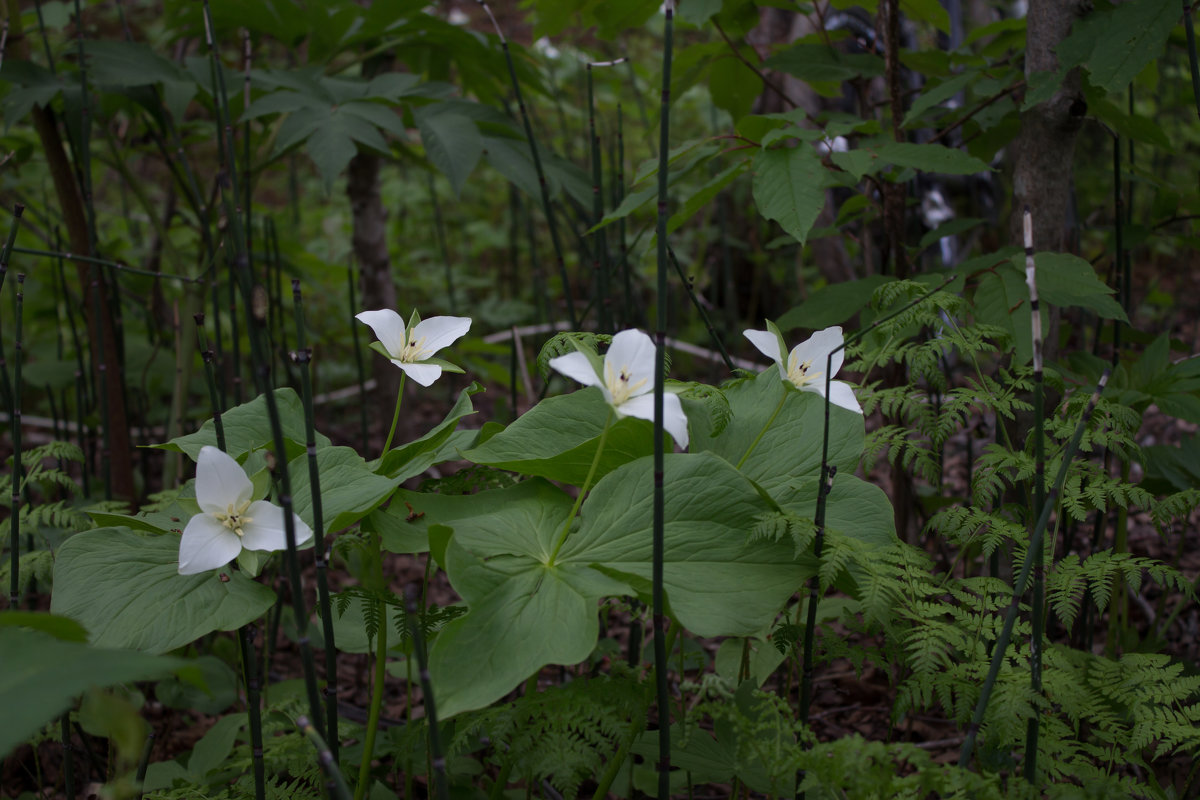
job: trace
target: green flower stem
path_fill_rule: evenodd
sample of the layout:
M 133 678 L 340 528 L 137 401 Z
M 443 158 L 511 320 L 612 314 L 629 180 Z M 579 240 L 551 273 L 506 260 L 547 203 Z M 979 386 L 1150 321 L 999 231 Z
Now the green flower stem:
M 590 466 L 589 471 L 572 508 L 558 537 L 548 562 L 551 567 L 555 564 L 557 556 L 569 533 L 571 526 L 586 495 L 591 487 L 605 445 L 607 434 L 611 426 L 612 418 L 611 410 L 606 420 L 598 443 L 596 453 Z
M 392 423 L 381 453 L 381 458 L 389 452 L 397 426 L 406 383 L 406 374 L 402 373 L 402 376 L 398 392 Z
M 387 634 L 388 625 L 387 614 L 387 604 L 378 599 L 373 601 L 378 605 L 380 620 L 377 634 L 374 677 L 371 701 L 364 743 L 364 748 L 354 795 L 355 800 L 362 800 L 366 793 L 370 780 L 370 769 L 381 710 L 386 670 Z M 378 534 L 374 534 L 372 538 L 374 547 L 379 547 Z
M 756 448 L 769 428 L 774 422 L 786 401 L 788 390 L 785 386 L 778 404 L 766 423 L 744 454 L 738 462 L 736 468 L 740 470 L 743 465 Z

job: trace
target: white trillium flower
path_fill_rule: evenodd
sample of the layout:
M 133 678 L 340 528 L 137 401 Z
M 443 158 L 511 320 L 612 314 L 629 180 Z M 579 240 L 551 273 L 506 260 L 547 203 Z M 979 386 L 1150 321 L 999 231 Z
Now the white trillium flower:
M 472 319 L 466 317 L 436 316 L 422 321 L 415 312 L 407 327 L 398 313 L 390 309 L 363 311 L 356 315 L 356 319 L 370 326 L 378 339 L 379 348 L 371 345 L 421 386 L 428 387 L 440 377 L 443 371 L 462 372 L 460 368 L 433 357 L 436 352 L 450 345 L 468 332 Z
M 252 500 L 253 484 L 237 461 L 216 447 L 204 446 L 197 459 L 196 496 L 201 512 L 190 519 L 182 534 L 178 573 L 186 575 L 197 574 L 223 566 L 238 556 L 242 549 L 265 551 L 283 550 L 287 546 L 283 512 L 280 507 L 262 500 Z M 293 514 L 297 545 L 306 542 L 312 537 L 312 531 L 299 517 Z
M 597 372 L 592 360 L 582 352 L 576 352 L 550 359 L 550 366 L 562 374 L 587 386 L 598 386 L 618 417 L 630 416 L 654 422 L 654 401 L 655 345 L 649 336 L 639 330 L 627 330 L 615 334 L 602 363 L 602 374 Z M 678 397 L 666 392 L 663 399 L 663 427 L 681 448 L 686 449 L 688 444 L 688 421 Z
M 780 332 L 772 322 L 767 321 L 767 331 L 747 330 L 743 333 L 757 349 L 776 363 L 783 379 L 802 391 L 809 391 L 824 397 L 826 386 L 825 370 L 828 363 L 831 377 L 839 372 L 844 360 L 844 352 L 840 349 L 845 340 L 840 325 L 815 332 L 810 338 L 792 349 L 784 362 L 785 343 Z M 828 399 L 834 404 L 851 411 L 861 414 L 862 410 L 849 384 L 839 381 L 830 381 Z

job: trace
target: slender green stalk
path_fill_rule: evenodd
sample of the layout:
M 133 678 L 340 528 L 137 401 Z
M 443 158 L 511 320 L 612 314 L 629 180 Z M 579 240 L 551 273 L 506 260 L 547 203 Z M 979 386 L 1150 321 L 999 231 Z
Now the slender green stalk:
M 135 782 L 138 787 L 138 800 L 142 797 L 141 787 L 145 780 L 150 758 L 152 752 L 155 739 L 155 732 L 151 727 L 147 732 L 146 738 L 138 765 L 135 778 Z M 67 795 L 69 798 L 73 795 Z
M 401 379 L 396 401 L 393 418 L 392 422 L 381 453 L 381 459 L 390 451 L 395 432 L 397 428 L 400 411 L 402 405 L 406 383 L 406 373 L 402 373 Z
M 20 504 L 23 479 L 22 450 L 22 403 L 23 293 L 24 273 L 17 273 L 14 299 L 15 321 L 14 356 L 14 379 L 10 412 L 10 421 L 13 446 L 13 470 L 11 478 L 10 535 L 10 609 L 17 610 L 20 597 L 19 582 L 20 531 L 21 513 Z
M 65 798 L 76 798 L 75 778 L 74 746 L 72 742 L 69 717 L 71 712 L 69 710 L 60 717 L 60 739 L 63 752 L 63 766 Z
M 336 763 L 338 755 L 339 741 L 337 718 L 337 657 L 327 575 L 330 557 L 330 549 L 325 540 L 323 506 L 317 457 L 311 381 L 309 365 L 313 354 L 306 341 L 305 318 L 299 279 L 292 280 L 297 347 L 293 358 L 300 367 L 302 398 L 305 414 L 306 444 L 311 492 L 315 559 L 319 607 L 322 619 L 326 670 L 325 697 L 326 723 L 325 728 L 329 735 L 328 744 Z
M 339 800 L 351 800 L 351 793 L 339 768 L 337 758 L 308 717 L 301 715 L 296 720 L 297 727 L 302 731 L 317 751 L 319 764 L 327 779 L 326 787 L 329 797 Z
M 430 778 L 434 785 L 435 793 L 438 800 L 448 800 L 448 785 L 446 773 L 446 762 L 441 747 L 436 708 L 428 667 L 426 643 L 420 627 L 417 605 L 417 593 L 411 585 L 406 589 L 406 614 L 410 628 L 414 651 L 419 669 L 419 675 L 429 732 L 429 749 L 433 768 Z
M 436 238 L 443 263 L 445 287 L 448 299 L 448 306 L 452 314 L 457 314 L 457 303 L 453 275 L 453 270 L 445 234 L 441 210 L 433 175 L 431 171 L 427 175 L 427 185 L 431 203 Z
M 491 21 L 500 41 L 505 58 L 516 101 L 521 115 L 532 158 L 538 178 L 543 209 L 549 228 L 559 267 L 560 277 L 567 313 L 572 329 L 579 329 L 579 320 L 577 316 L 556 221 L 550 203 L 549 189 L 542 165 L 541 158 L 530 120 L 521 91 L 508 41 L 485 0 L 475 0 L 485 11 Z
M 82 13 L 80 0 L 74 0 L 75 24 L 77 52 L 81 97 L 79 108 L 80 116 L 79 133 L 81 137 L 78 147 L 79 181 L 86 218 L 90 252 L 96 252 L 97 241 L 92 186 L 90 148 L 90 96 L 88 90 L 88 62 L 85 58 Z
M 713 325 L 707 312 L 699 301 L 694 289 L 693 281 L 686 276 L 672 248 L 668 245 L 668 252 L 670 260 L 676 271 L 686 292 L 702 319 L 710 336 L 721 356 L 728 370 L 732 373 L 735 367 L 727 351 L 719 334 Z
M 380 621 L 376 635 L 374 671 L 372 690 L 362 756 L 353 800 L 362 800 L 366 795 L 370 782 L 370 772 L 382 704 L 386 674 L 388 627 L 387 605 L 382 599 L 372 598 L 369 602 L 376 603 Z M 372 533 L 373 547 L 378 548 L 378 534 Z
M 218 395 L 216 382 L 213 367 L 213 352 L 207 345 L 207 341 L 203 326 L 205 318 L 204 313 L 195 313 L 194 318 L 202 359 L 205 365 L 205 375 L 208 388 L 218 449 L 226 451 L 226 442 L 222 416 L 222 406 Z
M 783 386 L 779 402 L 765 424 L 756 437 L 751 443 L 736 465 L 736 468 L 740 470 L 746 461 L 754 451 L 781 411 L 787 399 L 789 391 L 788 386 Z
M 1026 206 L 1023 217 L 1023 229 L 1026 263 L 1026 279 L 1030 296 L 1034 381 L 1034 444 L 1035 474 L 1033 519 L 1039 519 L 1045 502 L 1044 404 L 1043 339 L 1033 246 L 1031 211 Z M 1033 561 L 1033 594 L 1031 620 L 1032 627 L 1030 669 L 1031 688 L 1035 696 L 1040 697 L 1042 692 L 1042 657 L 1044 626 L 1044 548 L 1039 548 L 1028 555 Z M 1040 709 L 1036 709 L 1027 724 L 1025 763 L 1024 776 L 1029 783 L 1036 783 L 1040 714 Z
M 600 141 L 596 126 L 593 69 L 612 66 L 622 63 L 626 60 L 621 58 L 612 61 L 588 62 L 586 68 L 590 152 L 591 157 L 593 204 L 591 223 L 593 227 L 599 225 L 604 215 L 604 206 Z M 598 309 L 598 328 L 601 333 L 608 333 L 613 331 L 612 300 L 609 284 L 610 270 L 608 260 L 607 231 L 602 229 L 594 232 L 591 250 L 593 269 L 596 282 L 596 302 Z
M 1197 56 L 1196 40 L 1190 0 L 1181 0 L 1182 4 L 1191 79 L 1198 116 L 1200 118 L 1200 60 Z
M 1113 186 L 1115 250 L 1114 261 L 1114 273 L 1117 284 L 1117 294 L 1128 317 L 1130 309 L 1127 302 L 1129 273 L 1123 235 L 1123 224 L 1125 216 L 1125 204 L 1122 193 L 1121 139 L 1113 134 Z M 1116 656 L 1128 616 L 1128 603 L 1123 576 L 1118 573 L 1113 580 L 1107 644 L 1107 650 L 1110 657 Z M 1127 518 L 1118 512 L 1114 528 L 1113 553 L 1119 555 L 1127 552 Z M 1115 368 L 1120 359 L 1124 326 L 1120 320 L 1113 320 L 1113 349 L 1111 362 Z
M 351 324 L 359 392 L 361 451 L 365 453 L 368 445 L 368 432 L 367 409 L 365 379 L 365 367 L 359 340 L 358 325 Z M 353 267 L 347 267 L 350 315 L 352 319 L 357 312 L 355 294 L 355 287 L 356 279 Z
M 654 421 L 654 466 L 652 576 L 652 610 L 654 626 L 654 658 L 659 741 L 657 795 L 660 799 L 669 797 L 669 780 L 671 759 L 670 738 L 670 700 L 667 681 L 668 653 L 665 640 L 664 555 L 664 440 L 663 425 L 666 322 L 668 314 L 667 249 L 668 164 L 671 74 L 673 43 L 674 0 L 665 0 L 665 11 L 661 98 L 657 216 L 657 313 L 655 339 L 655 379 L 653 397 Z
M 1005 659 L 1008 646 L 1019 609 L 1020 601 L 1027 587 L 1037 553 L 1041 551 L 1051 511 L 1055 506 L 1075 454 L 1087 425 L 1110 375 L 1110 370 L 1106 368 L 1093 392 L 1076 428 L 1072 439 L 1064 451 L 1060 468 L 1049 492 L 1033 531 L 1025 560 L 1020 573 L 1014 584 L 1012 599 L 1002 628 L 992 650 L 992 660 L 961 750 L 957 766 L 964 768 L 969 764 L 988 703 L 1001 667 Z
M 633 289 L 627 238 L 627 217 L 621 217 L 618 221 L 617 237 L 619 250 L 619 260 L 622 278 L 624 305 L 622 311 L 622 328 L 636 327 L 638 319 L 637 304 Z M 616 178 L 614 183 L 612 204 L 614 208 L 618 207 L 625 197 L 624 150 L 624 130 L 622 104 L 617 104 L 617 137 Z
M 865 328 L 857 332 L 828 354 L 824 375 L 825 381 L 821 463 L 819 476 L 815 518 L 814 555 L 819 561 L 823 548 L 825 516 L 828 495 L 837 469 L 828 463 L 830 412 L 831 404 L 829 400 L 832 377 L 832 359 L 834 354 L 846 348 L 885 323 L 923 302 L 937 292 L 949 285 L 956 277 L 952 275 L 945 277 L 943 281 L 899 308 L 878 318 Z M 820 597 L 819 572 L 808 579 L 809 597 L 804 635 L 799 718 L 801 723 L 807 725 L 811 706 L 813 675 L 813 658 L 817 609 Z M 800 789 L 805 774 L 801 771 L 797 773 L 795 797 L 800 798 L 805 795 Z
M 244 233 L 241 229 L 241 218 L 235 206 L 236 193 L 236 162 L 231 158 L 228 163 L 229 172 L 221 176 L 218 183 L 231 230 L 228 240 L 234 252 L 230 262 L 234 277 L 239 286 L 247 316 L 249 340 L 256 384 L 266 403 L 276 461 L 277 500 L 282 509 L 286 545 L 285 559 L 298 643 L 301 652 L 311 717 L 321 726 L 319 713 L 321 708 L 311 644 L 308 634 L 308 615 L 300 573 L 290 479 L 286 457 L 286 448 L 277 400 L 270 386 L 270 358 L 267 350 L 266 311 L 254 298 L 263 294 L 262 286 L 254 286 L 249 254 L 245 250 Z M 224 117 L 228 120 L 228 103 L 222 71 L 218 63 L 212 35 L 211 11 L 206 0 L 203 7 L 207 41 L 213 66 L 217 74 L 218 104 Z M 232 134 L 228 133 L 230 141 L 227 151 L 232 155 Z
M 597 449 L 584 482 L 563 527 L 558 536 L 548 562 L 550 566 L 554 565 L 558 554 L 569 533 L 578 511 L 586 495 L 590 489 L 603 453 L 608 432 L 611 426 L 613 415 L 610 410 L 597 445 Z

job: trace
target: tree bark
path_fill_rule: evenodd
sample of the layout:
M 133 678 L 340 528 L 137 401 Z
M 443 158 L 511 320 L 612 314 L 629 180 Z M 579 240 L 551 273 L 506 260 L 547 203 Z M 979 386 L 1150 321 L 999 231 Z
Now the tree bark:
M 77 261 L 76 266 L 83 302 L 83 313 L 89 333 L 90 357 L 98 388 L 105 387 L 108 415 L 103 423 L 108 433 L 109 450 L 101 456 L 107 460 L 113 497 L 133 502 L 136 494 L 133 476 L 132 446 L 122 378 L 119 368 L 118 344 L 113 311 L 103 287 L 100 266 Z M 66 153 L 55 118 L 51 110 L 35 105 L 31 111 L 32 120 L 47 160 L 67 232 L 72 253 L 84 256 L 92 255 L 82 197 Z M 29 60 L 29 42 L 23 31 L 17 0 L 7 0 L 5 6 L 10 28 L 9 43 L 15 58 Z
M 1013 205 L 1010 220 L 1010 230 L 1014 243 L 1022 245 L 1022 213 L 1027 205 L 1033 216 L 1035 250 L 1068 250 L 1073 223 L 1069 218 L 1074 147 L 1087 108 L 1082 92 L 1079 72 L 1077 68 L 1068 72 L 1054 96 L 1021 114 L 1021 131 L 1010 147 L 1013 158 Z M 1053 72 L 1059 68 L 1055 49 L 1068 35 L 1080 9 L 1079 0 L 1035 0 L 1029 4 L 1027 27 L 1026 78 L 1038 72 Z
M 350 202 L 353 224 L 352 243 L 354 255 L 360 270 L 360 287 L 363 310 L 387 308 L 396 310 L 404 317 L 408 309 L 398 309 L 396 291 L 392 278 L 390 260 L 387 244 L 387 211 L 382 202 L 379 178 L 381 159 L 371 153 L 360 152 L 352 158 L 348 168 L 347 195 Z M 399 386 L 399 372 L 390 362 L 370 353 L 372 375 L 376 382 L 378 397 L 382 400 L 394 399 Z

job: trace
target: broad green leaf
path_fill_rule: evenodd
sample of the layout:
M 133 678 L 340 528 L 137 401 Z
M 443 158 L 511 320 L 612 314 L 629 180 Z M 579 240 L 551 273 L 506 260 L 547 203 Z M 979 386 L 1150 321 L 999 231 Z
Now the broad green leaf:
M 474 462 L 502 468 L 528 475 L 540 476 L 579 486 L 583 484 L 593 461 L 600 436 L 610 415 L 613 419 L 597 469 L 595 480 L 623 464 L 653 452 L 652 425 L 649 421 L 632 418 L 617 419 L 598 388 L 589 387 L 570 394 L 543 400 L 503 430 L 479 446 L 463 453 L 463 457 Z
M 781 607 L 811 573 L 812 563 L 796 561 L 791 543 L 750 542 L 748 534 L 757 516 L 767 511 L 767 505 L 752 484 L 729 463 L 711 453 L 667 455 L 664 462 L 664 583 L 673 613 L 688 630 L 700 636 L 751 636 L 770 624 Z M 609 475 L 595 487 L 581 508 L 582 526 L 566 541 L 559 558 L 560 564 L 591 564 L 650 580 L 652 571 L 653 460 L 647 457 Z
M 1055 47 L 1061 67 L 1068 68 L 1083 64 L 1088 69 L 1092 83 L 1110 93 L 1123 92 L 1144 67 L 1163 53 L 1169 35 L 1179 19 L 1180 6 L 1172 0 L 1132 0 L 1101 9 L 1097 9 L 1074 22 L 1070 35 Z
M 843 82 L 858 77 L 876 77 L 884 74 L 884 60 L 876 55 L 858 54 L 843 54 L 825 44 L 805 43 L 792 45 L 767 59 L 763 66 L 770 69 L 779 70 L 808 82 Z
M 34 629 L 52 635 L 59 640 L 86 643 L 88 636 L 87 631 L 76 621 L 67 617 L 43 612 L 27 611 L 5 611 L 0 613 L 0 628 L 9 627 L 21 627 Z
M 237 458 L 250 451 L 265 447 L 274 448 L 274 442 L 265 397 L 261 395 L 222 414 L 227 453 Z M 304 452 L 306 437 L 305 421 L 302 401 L 292 388 L 279 388 L 274 393 L 289 459 Z M 212 420 L 208 420 L 194 433 L 173 439 L 167 443 L 153 446 L 167 450 L 186 453 L 194 462 L 205 445 L 217 446 L 217 440 Z M 315 441 L 318 448 L 329 446 L 330 440 L 317 431 Z
M 870 275 L 865 278 L 826 286 L 812 292 L 808 299 L 779 317 L 775 324 L 782 330 L 801 328 L 816 330 L 845 322 L 869 303 L 875 289 L 891 278 L 880 275 Z
M 962 73 L 926 90 L 914 100 L 905 117 L 903 123 L 905 127 L 919 119 L 924 112 L 948 100 L 963 90 L 971 83 L 979 77 L 980 72 L 972 70 Z
M 773 364 L 756 378 L 740 382 L 724 391 L 734 415 L 718 437 L 708 436 L 708 420 L 692 419 L 692 452 L 711 451 L 734 466 L 742 462 L 741 472 L 770 493 L 806 478 L 815 478 L 820 468 L 824 411 L 824 399 L 812 392 L 800 392 L 784 386 L 777 367 Z M 834 405 L 830 410 L 830 434 L 828 460 L 844 474 L 852 473 L 861 455 L 865 436 L 863 416 Z M 760 436 L 777 407 L 779 411 L 766 433 Z
M 762 151 L 756 157 L 754 163 L 753 196 L 760 213 L 768 219 L 776 220 L 786 232 L 803 244 L 825 203 L 825 194 L 822 165 L 814 149 L 806 145 L 791 148 L 782 148 Z
M 708 182 L 697 190 L 687 196 L 681 208 L 669 218 L 667 225 L 668 234 L 672 233 L 689 220 L 701 209 L 707 205 L 726 187 L 749 168 L 750 164 L 749 160 L 742 160 L 721 171 Z
M 483 139 L 474 121 L 466 116 L 454 111 L 438 111 L 437 105 L 418 111 L 415 115 L 426 154 L 432 164 L 448 177 L 456 194 L 461 194 L 462 187 L 483 153 Z
M 60 548 L 55 563 L 55 589 L 51 603 L 51 612 L 74 618 L 90 631 L 91 643 L 99 647 L 132 649 L 161 654 L 185 645 L 214 630 L 233 630 L 261 616 L 275 601 L 274 592 L 232 568 L 188 576 L 178 574 L 179 538 L 172 534 L 141 535 L 126 528 L 102 528 L 80 533 L 67 540 Z
M 70 707 L 74 697 L 90 688 L 164 677 L 177 670 L 190 670 L 189 661 L 122 650 L 102 649 L 75 642 L 63 641 L 41 631 L 15 627 L 0 627 L 0 708 L 4 708 L 4 723 L 0 728 L 0 757 L 7 757 L 14 748 L 35 734 L 45 725 Z
M 902 14 L 911 19 L 928 23 L 936 28 L 939 32 L 949 35 L 950 31 L 949 15 L 938 0 L 900 0 L 900 9 Z
M 1022 275 L 1018 274 L 1015 269 L 1000 267 L 993 272 L 984 276 L 980 281 L 974 297 L 974 306 L 978 321 L 1005 329 L 1013 338 L 1015 348 L 1014 362 L 1019 365 L 1027 363 L 1032 357 L 1032 331 L 1028 290 Z M 1047 313 L 1043 304 L 1042 314 Z
M 848 471 L 838 471 L 827 499 L 825 523 L 828 529 L 869 544 L 885 547 L 895 543 L 894 511 L 885 493 L 878 487 L 859 478 Z M 817 499 L 817 481 L 814 477 L 791 483 L 787 492 L 777 491 L 773 496 L 785 509 L 808 519 L 815 519 Z
M 324 531 L 336 532 L 349 527 L 382 503 L 400 483 L 401 479 L 377 474 L 353 448 L 332 446 L 317 450 L 317 460 Z M 289 467 L 293 509 L 310 527 L 314 526 L 312 491 L 307 454 L 291 460 Z
M 474 381 L 470 386 L 461 391 L 454 405 L 440 423 L 424 435 L 412 442 L 393 448 L 382 460 L 376 471 L 383 475 L 387 475 L 400 482 L 421 474 L 435 464 L 450 458 L 457 458 L 457 454 L 446 453 L 443 449 L 455 432 L 459 421 L 475 412 L 470 397 L 485 390 L 483 385 Z
M 965 175 L 991 171 L 990 167 L 983 161 L 962 151 L 936 144 L 920 144 L 903 142 L 885 144 L 871 149 L 877 154 L 880 160 L 901 167 L 906 167 L 933 173 Z
M 1045 302 L 1062 307 L 1076 306 L 1090 309 L 1103 318 L 1128 322 L 1125 312 L 1112 296 L 1116 292 L 1100 279 L 1089 262 L 1075 255 L 1064 253 L 1043 252 L 1035 254 L 1035 261 L 1039 299 Z M 1024 255 L 1013 256 L 1011 268 L 1024 278 Z
M 761 94 L 763 87 L 762 79 L 737 58 L 730 54 L 714 60 L 709 69 L 709 89 L 714 104 L 729 113 L 734 123 L 750 113 L 755 99 Z M 751 49 L 748 56 L 752 63 L 757 57 Z
M 556 559 L 551 557 L 572 506 L 571 496 L 538 478 L 510 488 L 457 497 L 400 492 L 397 498 L 413 506 L 415 527 L 444 526 L 454 530 L 444 556 L 449 580 L 469 606 L 469 613 L 445 626 L 431 650 L 431 670 L 439 709 L 448 716 L 492 703 L 543 665 L 577 663 L 590 653 L 597 638 L 597 599 L 606 596 L 632 593 L 633 589 L 610 575 L 626 574 L 648 580 L 651 573 L 652 459 L 644 458 L 611 473 L 597 485 L 580 510 L 581 525 L 567 538 Z M 790 544 L 748 543 L 747 530 L 767 507 L 754 486 L 729 465 L 713 455 L 672 454 L 665 462 L 665 580 L 671 607 L 683 623 L 699 635 L 747 635 L 765 627 L 812 570 L 810 564 L 797 564 Z
M 980 218 L 961 217 L 948 220 L 940 225 L 935 229 L 924 234 L 918 244 L 919 249 L 924 249 L 946 237 L 959 235 L 982 224 L 984 220 Z
M 223 766 L 232 751 L 239 733 L 248 721 L 248 713 L 242 712 L 227 715 L 219 719 L 194 746 L 188 761 L 188 771 L 198 779 L 202 779 L 211 772 Z
M 713 16 L 722 10 L 723 0 L 688 0 L 690 1 L 679 5 L 677 13 L 679 19 L 697 27 L 701 27 Z

